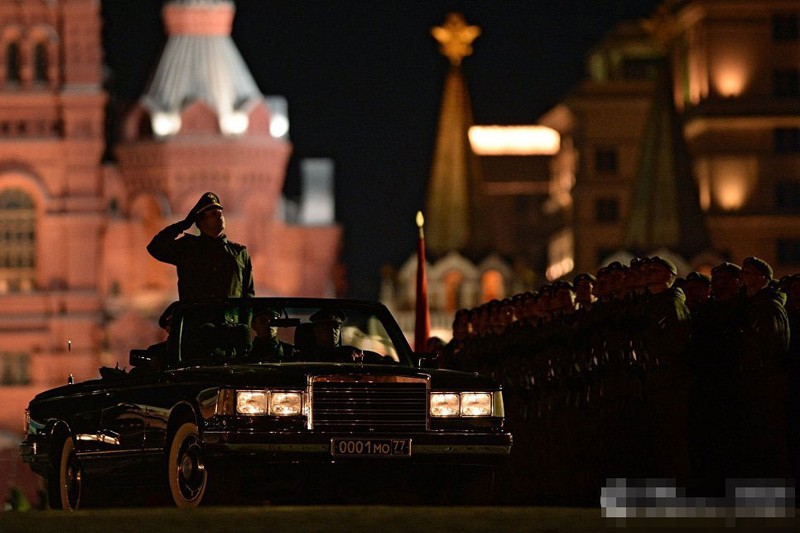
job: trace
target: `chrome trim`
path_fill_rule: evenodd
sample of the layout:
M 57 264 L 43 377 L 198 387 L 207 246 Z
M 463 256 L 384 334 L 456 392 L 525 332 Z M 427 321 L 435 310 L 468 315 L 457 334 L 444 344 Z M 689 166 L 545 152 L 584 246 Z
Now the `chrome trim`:
M 425 430 L 431 430 L 430 403 L 431 377 L 428 373 L 420 376 L 409 376 L 389 375 L 357 374 L 352 373 L 350 374 L 320 375 L 309 375 L 307 378 L 307 411 L 306 428 L 310 430 L 314 430 L 314 386 L 318 383 L 358 384 L 385 383 L 425 384 Z
M 254 453 L 321 453 L 330 454 L 330 442 L 321 444 L 268 444 L 246 443 L 241 444 L 229 443 L 214 444 L 214 448 L 233 452 Z M 429 455 L 456 455 L 463 454 L 486 455 L 509 455 L 511 450 L 511 445 L 427 445 L 415 444 L 412 456 Z
M 76 434 L 74 438 L 78 441 L 86 441 L 97 442 L 119 446 L 120 444 L 119 435 L 110 435 L 103 433 L 97 434 Z

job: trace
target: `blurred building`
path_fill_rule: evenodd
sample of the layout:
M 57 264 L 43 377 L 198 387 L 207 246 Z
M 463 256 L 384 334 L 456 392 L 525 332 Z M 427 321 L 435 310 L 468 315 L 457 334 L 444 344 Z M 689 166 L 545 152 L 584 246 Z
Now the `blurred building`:
M 427 268 L 433 334 L 446 335 L 455 311 L 585 271 L 591 272 L 613 260 L 626 261 L 637 255 L 663 255 L 673 260 L 684 274 L 691 270 L 707 270 L 719 261 L 757 255 L 772 264 L 777 276 L 800 270 L 800 0 L 668 0 L 647 20 L 621 23 L 587 55 L 586 77 L 539 120 L 537 127 L 557 132 L 555 150 L 521 154 L 506 147 L 485 149 L 467 140 L 473 117 L 460 66 L 480 30 L 455 17 L 433 31 L 452 64 L 445 84 L 425 214 L 429 264 Z M 381 299 L 395 309 L 407 331 L 413 331 L 415 254 L 396 271 L 386 269 Z M 499 126 L 494 133 L 511 133 L 515 128 Z
M 285 99 L 263 97 L 229 35 L 235 8 L 230 0 L 174 0 L 166 3 L 162 14 L 168 40 L 144 97 L 119 123 L 123 126 L 113 152 L 117 162 L 104 164 L 106 95 L 103 89 L 100 3 L 95 0 L 1 0 L 0 31 L 3 52 L 0 56 L 0 353 L 0 384 L 4 401 L 0 416 L 0 428 L 19 431 L 23 408 L 36 392 L 65 382 L 71 373 L 77 381 L 97 376 L 100 365 L 126 364 L 128 350 L 156 343 L 164 336 L 155 319 L 177 295 L 175 267 L 157 262 L 144 249 L 157 230 L 184 217 L 200 196 L 211 189 L 224 204 L 229 237 L 246 245 L 251 254 L 257 295 L 331 296 L 342 231 L 333 221 L 332 166 L 320 160 L 309 163 L 309 198 L 293 205 L 280 196 L 290 149 Z M 309 207 L 326 216 L 309 216 Z
M 587 78 L 540 120 L 561 133 L 562 143 L 552 180 L 575 183 L 561 203 L 562 227 L 551 236 L 548 270 L 552 278 L 596 269 L 611 259 L 642 253 L 670 253 L 688 269 L 705 269 L 723 257 L 736 261 L 753 254 L 771 263 L 777 275 L 800 271 L 800 0 L 689 0 L 665 2 L 650 20 L 620 25 L 587 58 Z

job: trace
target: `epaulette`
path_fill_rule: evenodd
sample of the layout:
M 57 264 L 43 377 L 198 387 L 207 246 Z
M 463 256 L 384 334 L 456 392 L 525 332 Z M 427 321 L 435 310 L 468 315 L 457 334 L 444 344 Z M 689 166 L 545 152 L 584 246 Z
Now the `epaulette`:
M 242 249 L 246 249 L 246 246 L 243 244 L 238 243 L 230 240 L 228 240 L 228 244 L 229 244 L 234 247 Z

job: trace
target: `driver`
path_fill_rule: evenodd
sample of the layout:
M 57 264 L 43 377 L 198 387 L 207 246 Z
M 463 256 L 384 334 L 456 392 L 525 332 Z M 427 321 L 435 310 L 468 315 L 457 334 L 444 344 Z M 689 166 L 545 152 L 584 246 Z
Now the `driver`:
M 391 358 L 372 352 L 364 351 L 353 346 L 342 346 L 342 326 L 346 318 L 345 312 L 336 307 L 329 307 L 321 309 L 309 317 L 313 326 L 314 354 L 316 360 L 338 362 L 356 362 L 360 363 L 393 362 Z

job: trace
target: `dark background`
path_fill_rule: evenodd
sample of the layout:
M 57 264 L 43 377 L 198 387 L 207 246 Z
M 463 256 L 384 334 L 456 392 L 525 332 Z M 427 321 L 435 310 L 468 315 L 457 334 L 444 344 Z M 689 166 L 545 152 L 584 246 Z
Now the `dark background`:
M 415 251 L 415 215 L 424 205 L 444 79 L 450 65 L 430 33 L 432 26 L 442 25 L 448 11 L 463 12 L 468 24 L 480 26 L 483 31 L 474 43 L 474 54 L 463 61 L 462 68 L 469 87 L 476 124 L 530 124 L 564 97 L 585 72 L 585 54 L 620 20 L 644 17 L 652 13 L 659 0 L 277 0 L 238 0 L 232 36 L 264 95 L 284 95 L 289 102 L 290 138 L 294 148 L 283 193 L 289 198 L 299 195 L 298 160 L 308 157 L 331 157 L 335 163 L 336 219 L 344 226 L 342 261 L 348 269 L 349 297 L 377 298 L 381 265 L 398 266 Z M 103 0 L 105 62 L 109 69 L 107 88 L 116 103 L 135 101 L 144 90 L 165 40 L 160 14 L 162 0 Z

